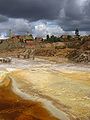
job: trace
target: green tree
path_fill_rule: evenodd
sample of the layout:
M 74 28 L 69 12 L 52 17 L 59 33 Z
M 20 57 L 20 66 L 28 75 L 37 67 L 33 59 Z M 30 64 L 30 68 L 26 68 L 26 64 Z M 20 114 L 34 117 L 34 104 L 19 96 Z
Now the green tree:
M 47 34 L 46 39 L 49 40 L 49 35 L 48 36 Z
M 79 29 L 77 27 L 75 30 L 75 35 L 78 36 L 79 36 Z

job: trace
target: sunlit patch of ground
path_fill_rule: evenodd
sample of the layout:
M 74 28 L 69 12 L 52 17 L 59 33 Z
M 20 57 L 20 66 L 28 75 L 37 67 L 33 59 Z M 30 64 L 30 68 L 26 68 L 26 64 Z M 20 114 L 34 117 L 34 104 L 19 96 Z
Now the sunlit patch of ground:
M 37 96 L 37 93 L 43 95 L 51 97 L 53 100 L 57 100 L 60 103 L 66 106 L 65 111 L 72 114 L 78 118 L 82 118 L 84 120 L 89 118 L 90 116 L 90 76 L 89 72 L 71 71 L 72 72 L 68 71 L 66 74 L 66 71 L 58 72 L 47 71 L 39 70 L 32 71 L 30 70 L 25 70 L 17 72 L 16 72 L 12 74 L 16 81 L 20 83 L 21 82 L 20 86 L 19 86 L 21 89 L 29 94 L 30 94 L 30 90 L 32 90 L 32 93 L 33 95 L 35 90 Z

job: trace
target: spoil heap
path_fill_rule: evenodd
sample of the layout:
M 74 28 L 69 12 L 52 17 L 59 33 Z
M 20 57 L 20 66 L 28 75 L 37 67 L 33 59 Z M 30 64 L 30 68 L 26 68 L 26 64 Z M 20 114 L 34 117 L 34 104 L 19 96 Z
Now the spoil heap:
M 68 57 L 68 58 L 73 61 L 78 62 L 89 63 L 90 61 L 90 51 L 81 51 L 74 49 L 76 50 L 74 50 L 66 56 Z

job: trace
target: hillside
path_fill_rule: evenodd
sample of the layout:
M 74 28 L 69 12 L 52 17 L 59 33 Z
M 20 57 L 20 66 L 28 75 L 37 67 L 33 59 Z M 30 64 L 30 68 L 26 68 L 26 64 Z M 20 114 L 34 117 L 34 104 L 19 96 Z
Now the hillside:
M 58 41 L 52 41 L 52 39 L 50 39 L 51 41 L 46 40 L 42 41 L 39 41 L 38 38 L 35 42 L 35 40 L 28 40 L 28 42 L 22 42 L 20 38 L 10 39 L 7 40 L 2 42 L 0 45 L 0 48 L 1 52 L 0 56 L 9 56 L 7 55 L 12 56 L 12 54 L 15 58 L 19 52 L 24 53 L 22 52 L 28 49 L 33 49 L 35 50 L 34 55 L 37 56 L 47 57 L 48 60 L 48 57 L 54 58 L 54 61 L 56 56 L 56 60 L 58 58 L 65 58 L 69 60 L 70 61 L 85 63 L 90 63 L 90 36 L 76 37 L 70 37 L 66 36 L 68 37 L 59 38 Z M 7 52 L 8 54 L 5 53 Z

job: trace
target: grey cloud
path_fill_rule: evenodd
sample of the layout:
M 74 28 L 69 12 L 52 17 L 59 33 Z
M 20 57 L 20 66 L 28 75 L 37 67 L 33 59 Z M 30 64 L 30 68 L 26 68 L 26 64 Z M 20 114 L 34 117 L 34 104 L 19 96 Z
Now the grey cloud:
M 86 0 L 84 4 L 83 5 L 81 4 L 80 3 L 81 0 L 4 0 L 0 0 L 0 15 L 1 13 L 0 20 L 0 31 L 5 29 L 9 29 L 11 28 L 15 30 L 13 31 L 24 33 L 27 31 L 33 31 L 34 33 L 34 28 L 30 26 L 31 24 L 35 25 L 35 23 L 33 22 L 39 23 L 37 22 L 38 20 L 42 21 L 43 19 L 43 23 L 46 24 L 48 23 L 45 21 L 50 21 L 49 24 L 53 24 L 53 20 L 56 20 L 56 26 L 58 26 L 64 31 L 74 31 L 77 26 L 81 31 L 88 31 L 89 34 L 90 28 L 90 0 Z M 53 27 L 49 28 L 50 31 L 52 29 L 54 32 Z M 83 0 L 81 1 L 85 1 Z
M 84 8 L 84 12 L 86 17 L 90 19 L 90 0 L 87 0 L 87 1 Z
M 0 13 L 4 15 L 6 15 L 10 17 L 17 18 L 24 18 L 32 20 L 47 19 L 51 19 L 49 20 L 56 19 L 57 19 L 59 12 L 63 5 L 64 1 L 65 0 L 0 0 Z
M 32 32 L 30 25 L 30 22 L 28 20 L 20 19 L 15 19 L 9 18 L 9 20 L 5 22 L 1 23 L 0 24 L 0 32 L 7 32 L 11 29 L 14 33 L 17 33 L 24 34 L 29 31 L 30 32 Z
M 77 0 L 67 0 L 64 10 L 65 10 L 65 14 L 68 19 L 71 20 L 78 20 L 82 19 L 83 15 L 82 17 L 82 12 L 80 7 L 78 3 L 77 4 Z
M 82 6 L 80 5 L 78 0 L 72 1 L 74 0 L 67 0 L 67 1 L 64 7 L 60 12 L 59 21 L 60 26 L 66 31 L 71 31 L 75 30 L 76 26 L 77 27 L 82 31 L 90 31 L 90 11 L 89 13 L 90 9 L 90 2 L 89 0 L 85 1 L 85 2 Z
M 0 23 L 3 22 L 4 22 L 8 21 L 8 17 L 1 15 L 0 16 Z

